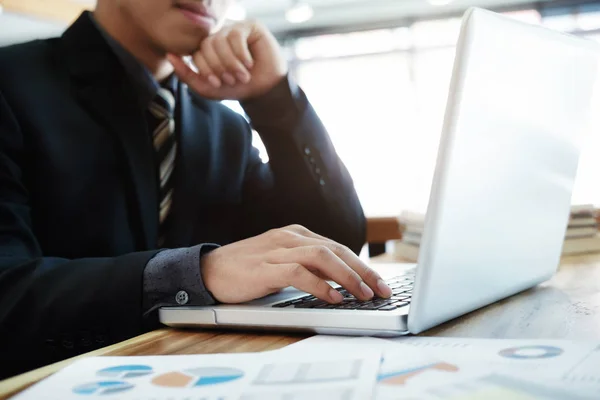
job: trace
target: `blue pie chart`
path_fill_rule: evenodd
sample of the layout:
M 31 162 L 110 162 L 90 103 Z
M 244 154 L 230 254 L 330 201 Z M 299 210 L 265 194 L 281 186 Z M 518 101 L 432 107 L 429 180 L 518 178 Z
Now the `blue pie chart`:
M 81 395 L 109 395 L 124 392 L 134 388 L 134 385 L 126 382 L 118 381 L 103 381 L 99 382 L 96 382 L 80 385 L 73 388 L 73 393 Z
M 524 360 L 530 359 L 541 359 L 557 357 L 563 353 L 563 349 L 556 347 L 552 346 L 538 345 L 533 345 L 531 346 L 525 346 L 509 348 L 500 351 L 499 355 L 508 358 Z
M 126 379 L 139 377 L 149 375 L 153 373 L 153 369 L 149 366 L 143 365 L 123 365 L 119 366 L 116 366 L 103 369 L 97 372 L 97 375 L 105 378 L 120 379 Z

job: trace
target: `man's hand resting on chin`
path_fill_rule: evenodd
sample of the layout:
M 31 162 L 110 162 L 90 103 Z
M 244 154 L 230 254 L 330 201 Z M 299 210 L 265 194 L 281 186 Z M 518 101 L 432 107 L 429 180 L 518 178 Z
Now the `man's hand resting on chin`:
M 269 295 L 291 286 L 314 295 L 319 298 L 330 303 L 338 303 L 342 301 L 342 297 L 326 280 L 332 280 L 343 286 L 357 298 L 363 300 L 370 300 L 375 294 L 380 297 L 388 298 L 393 293 L 376 272 L 371 269 L 350 250 L 344 246 L 312 232 L 302 226 L 294 225 L 281 229 L 273 230 L 259 236 L 225 246 L 206 254 L 201 260 L 201 268 L 205 285 L 215 298 L 222 303 L 242 303 Z
M 192 55 L 192 61 L 198 71 L 196 72 L 188 66 L 180 56 L 170 55 L 169 60 L 173 66 L 178 77 L 197 93 L 206 98 L 216 100 L 247 100 L 265 94 L 284 78 L 288 72 L 287 62 L 281 53 L 280 46 L 272 34 L 260 23 L 249 21 L 222 28 L 219 32 L 206 38 L 201 44 L 199 51 Z

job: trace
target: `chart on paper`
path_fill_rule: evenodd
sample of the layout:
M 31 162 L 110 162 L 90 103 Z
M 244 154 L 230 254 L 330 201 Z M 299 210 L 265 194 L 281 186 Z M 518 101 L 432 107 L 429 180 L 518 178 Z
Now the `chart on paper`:
M 418 399 L 489 400 L 514 398 L 518 400 L 567 398 L 600 400 L 600 347 L 597 342 L 579 342 L 564 340 L 503 340 L 436 338 L 420 337 L 385 340 L 367 338 L 315 337 L 291 346 L 287 352 L 303 353 L 310 345 L 328 349 L 337 347 L 356 350 L 364 347 L 382 349 L 383 359 L 379 372 L 376 393 L 376 400 Z M 569 392 L 569 396 L 557 397 L 553 393 Z M 433 395 L 430 390 L 444 388 Z M 550 394 L 543 389 L 552 388 Z
M 291 363 L 269 364 L 264 366 L 254 382 L 255 385 L 292 384 L 339 382 L 350 380 L 355 380 L 359 375 L 362 365 L 361 360 L 358 359 L 354 360 L 349 360 L 332 362 L 312 363 Z
M 108 378 L 124 379 L 131 378 L 135 378 L 149 375 L 153 373 L 152 367 L 145 365 L 120 365 L 99 370 L 97 373 L 98 376 Z
M 247 400 L 359 400 L 371 398 L 374 392 L 378 369 L 381 361 L 381 352 L 377 351 L 380 357 L 367 359 L 363 358 L 349 358 L 341 357 L 336 360 L 326 360 L 307 362 L 287 362 L 265 363 L 256 376 L 251 385 L 247 387 L 242 399 Z M 288 360 L 298 359 L 285 355 Z M 346 351 L 340 354 L 348 354 Z
M 595 350 L 587 355 L 582 361 L 567 372 L 563 378 L 563 382 L 568 385 L 573 385 L 586 388 L 589 392 L 597 394 L 600 399 L 600 345 Z
M 14 400 L 72 400 L 99 399 L 132 400 L 236 400 L 240 399 L 307 400 L 362 400 L 371 397 L 374 392 L 378 368 L 381 360 L 381 350 L 363 349 L 351 353 L 338 351 L 323 352 L 307 352 L 292 358 L 281 352 L 184 356 L 130 357 L 97 357 L 80 360 L 17 396 Z
M 396 342 L 415 347 L 427 349 L 438 349 L 442 348 L 447 349 L 464 349 L 469 348 L 473 346 L 473 340 L 461 341 L 460 339 L 454 340 L 455 339 L 445 340 L 438 340 L 437 338 L 417 337 L 410 338 L 401 338 L 403 339 Z
M 490 371 L 509 371 L 513 374 L 531 375 L 532 370 L 538 375 L 573 381 L 584 381 L 590 383 L 597 382 L 600 388 L 600 372 L 594 373 L 597 369 L 590 368 L 600 357 L 597 343 L 589 342 L 577 342 L 561 340 L 509 340 L 501 339 L 495 340 L 473 339 L 435 338 L 416 338 L 393 340 L 397 343 L 419 349 L 435 355 L 443 361 L 450 362 L 484 363 Z
M 490 375 L 465 382 L 444 386 L 426 391 L 432 399 L 437 399 L 444 400 L 448 399 L 455 400 L 501 400 L 505 399 L 532 400 L 562 400 L 566 399 L 575 400 L 579 400 L 590 399 L 587 397 L 580 397 L 571 392 L 541 385 L 533 382 L 521 380 L 511 377 L 496 375 Z
M 336 388 L 332 389 L 326 389 L 315 391 L 300 391 L 277 393 L 264 393 L 259 392 L 255 394 L 242 396 L 240 400 L 350 400 L 354 399 L 355 394 L 353 388 Z
M 240 379 L 244 376 L 244 372 L 235 368 L 224 368 L 206 367 L 204 368 L 195 368 L 178 371 L 170 372 L 159 375 L 152 379 L 152 384 L 162 387 L 171 388 L 197 387 L 204 386 L 209 386 L 221 384 L 233 381 Z

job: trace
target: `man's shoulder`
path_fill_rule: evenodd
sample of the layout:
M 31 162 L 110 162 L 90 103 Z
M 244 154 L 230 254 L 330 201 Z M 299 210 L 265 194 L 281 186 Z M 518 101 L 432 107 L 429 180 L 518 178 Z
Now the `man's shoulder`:
M 51 38 L 53 39 L 36 40 L 23 43 L 0 47 L 0 59 L 3 64 L 17 64 L 27 60 L 50 56 L 54 54 L 59 38 Z
M 38 40 L 2 47 L 0 47 L 0 70 L 2 73 L 0 75 L 12 77 L 20 75 L 25 72 L 29 72 L 33 69 L 40 68 L 54 60 L 57 48 L 59 38 Z

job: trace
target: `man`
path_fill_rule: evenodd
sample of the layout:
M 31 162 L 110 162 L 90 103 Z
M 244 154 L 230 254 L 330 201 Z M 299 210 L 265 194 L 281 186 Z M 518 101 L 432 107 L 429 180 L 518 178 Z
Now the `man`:
M 1 373 L 4 377 L 129 338 L 158 326 L 156 308 L 167 306 L 246 302 L 292 285 L 335 304 L 342 298 L 325 280 L 335 280 L 361 299 L 391 295 L 388 286 L 356 256 L 364 241 L 364 217 L 348 172 L 338 158 L 322 124 L 300 89 L 289 79 L 287 65 L 273 36 L 260 23 L 248 22 L 220 28 L 231 0 L 99 0 L 95 13 L 85 13 L 59 38 L 0 49 L 0 335 Z M 270 162 L 263 165 L 251 143 L 251 128 L 245 120 L 217 102 L 224 99 L 239 100 L 268 150 Z M 183 60 L 185 55 L 192 55 L 194 70 Z

